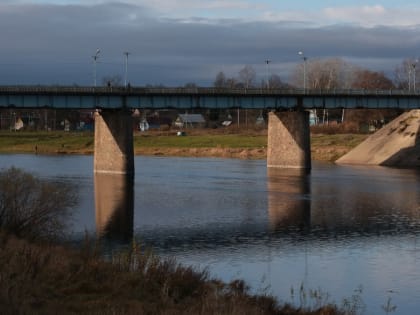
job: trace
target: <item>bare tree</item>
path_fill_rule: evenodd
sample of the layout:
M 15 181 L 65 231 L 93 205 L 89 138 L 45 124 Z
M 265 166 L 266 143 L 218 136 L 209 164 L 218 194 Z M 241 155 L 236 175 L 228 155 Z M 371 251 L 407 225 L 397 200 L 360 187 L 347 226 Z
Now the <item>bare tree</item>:
M 272 74 L 269 79 L 269 83 L 268 85 L 270 89 L 285 89 L 289 88 L 289 85 L 281 80 L 280 76 L 275 74 Z M 265 84 L 261 86 L 266 86 Z
M 189 82 L 185 84 L 184 87 L 185 88 L 197 88 L 197 84 L 193 82 Z
M 0 228 L 4 231 L 15 234 L 15 235 L 32 239 L 53 240 L 59 236 L 64 235 L 65 228 L 69 213 L 70 208 L 74 206 L 77 202 L 75 191 L 73 187 L 66 183 L 55 183 L 41 180 L 28 173 L 12 167 L 11 169 L 0 171 Z
M 256 78 L 256 73 L 255 69 L 251 66 L 249 65 L 247 65 L 239 71 L 239 79 L 242 84 L 243 82 L 244 87 L 247 88 L 251 87 L 254 85 Z
M 123 86 L 123 81 L 121 76 L 119 75 L 114 75 L 112 76 L 106 76 L 102 78 L 102 81 L 103 85 L 111 87 L 119 87 Z
M 318 59 L 310 60 L 311 59 L 306 60 L 306 67 L 302 64 L 298 65 L 292 75 L 291 81 L 293 85 L 300 87 L 304 86 L 303 82 L 304 76 L 304 67 L 306 72 L 306 87 L 309 89 L 324 89 L 328 90 L 330 89 L 347 88 L 351 85 L 354 67 L 340 58 L 332 58 L 323 60 Z
M 377 72 L 366 70 L 357 70 L 354 74 L 354 80 L 352 84 L 351 88 L 356 89 L 366 89 L 370 90 L 379 89 L 393 89 L 394 85 L 391 79 L 387 78 L 383 72 Z
M 231 78 L 227 78 L 226 81 L 225 87 L 230 88 L 236 88 L 241 87 L 240 83 L 234 78 L 233 77 Z
M 216 76 L 214 83 L 213 82 L 214 87 L 221 88 L 226 87 L 227 83 L 227 79 L 224 73 L 225 72 L 220 71 Z
M 418 85 L 420 66 L 417 59 L 408 58 L 408 59 L 403 60 L 401 64 L 396 67 L 395 72 L 395 76 L 394 81 L 397 88 L 402 89 L 410 90 L 413 88 L 418 90 L 419 83 Z

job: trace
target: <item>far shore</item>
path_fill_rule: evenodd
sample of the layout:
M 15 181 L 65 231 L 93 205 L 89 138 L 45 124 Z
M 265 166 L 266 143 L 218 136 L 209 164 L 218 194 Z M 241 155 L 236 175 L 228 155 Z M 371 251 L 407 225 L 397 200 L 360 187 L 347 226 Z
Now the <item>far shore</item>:
M 136 155 L 159 156 L 204 157 L 247 159 L 265 159 L 267 154 L 267 130 L 224 130 L 198 129 L 196 130 L 187 130 L 185 136 L 178 136 L 175 130 L 161 131 L 153 131 L 142 133 L 134 132 L 134 151 Z M 13 132 L 3 130 L 0 134 L 0 153 L 56 154 L 93 154 L 94 149 L 93 145 L 94 141 L 92 132 L 35 131 Z M 313 160 L 326 161 L 334 161 L 349 151 L 365 139 L 368 135 L 360 134 L 311 134 L 311 155 Z

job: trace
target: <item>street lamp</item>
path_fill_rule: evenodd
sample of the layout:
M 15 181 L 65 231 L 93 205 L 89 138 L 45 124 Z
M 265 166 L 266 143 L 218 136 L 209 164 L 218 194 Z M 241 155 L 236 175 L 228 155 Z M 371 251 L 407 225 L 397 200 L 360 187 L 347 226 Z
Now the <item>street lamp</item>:
M 410 93 L 411 89 L 411 74 L 412 70 L 411 66 L 408 66 L 408 90 Z
M 306 66 L 307 58 L 302 51 L 299 51 L 298 53 L 302 58 L 304 62 L 303 65 L 303 88 L 305 92 L 306 90 Z
M 127 87 L 127 83 L 129 82 L 127 82 L 128 72 L 128 57 L 130 53 L 129 52 L 125 52 L 123 53 L 125 56 L 125 73 L 124 86 Z
M 92 56 L 94 65 L 93 73 L 94 85 L 95 88 L 97 85 L 97 80 L 96 75 L 97 77 L 96 69 L 97 61 L 99 57 L 100 53 L 100 49 L 97 49 L 95 54 L 96 55 Z
M 268 59 L 266 60 L 265 61 L 266 65 L 267 77 L 267 89 L 271 88 L 270 87 L 269 74 L 269 63 L 272 61 Z
M 13 124 L 12 131 L 16 131 L 16 113 L 14 112 L 12 112 L 13 118 Z

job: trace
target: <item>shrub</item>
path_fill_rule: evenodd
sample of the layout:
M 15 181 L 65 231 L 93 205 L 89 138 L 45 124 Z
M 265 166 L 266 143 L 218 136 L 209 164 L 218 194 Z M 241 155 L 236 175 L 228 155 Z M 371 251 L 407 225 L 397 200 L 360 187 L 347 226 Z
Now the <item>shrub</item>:
M 62 182 L 58 183 L 39 179 L 31 174 L 13 167 L 12 168 L 0 171 L 0 229 L 8 233 L 34 240 L 53 240 L 64 235 L 66 221 L 69 217 L 69 211 L 77 202 L 75 190 L 73 186 L 67 183 Z

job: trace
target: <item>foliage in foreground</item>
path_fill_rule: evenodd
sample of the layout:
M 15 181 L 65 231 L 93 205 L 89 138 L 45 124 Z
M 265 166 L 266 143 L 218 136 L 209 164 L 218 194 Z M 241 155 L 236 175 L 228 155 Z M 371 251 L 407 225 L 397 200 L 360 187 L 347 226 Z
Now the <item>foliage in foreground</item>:
M 76 204 L 76 195 L 73 187 L 65 183 L 57 183 L 41 180 L 30 174 L 16 168 L 11 168 L 6 170 L 0 170 L 0 229 L 16 235 L 34 240 L 53 240 L 63 235 L 66 225 L 66 221 L 69 217 L 69 210 Z
M 289 305 L 279 306 L 274 298 L 266 295 L 251 295 L 246 285 L 239 280 L 226 284 L 216 280 L 209 279 L 206 271 L 197 271 L 190 267 L 183 267 L 171 260 L 161 260 L 147 252 L 141 251 L 135 246 L 129 251 L 123 254 L 114 255 L 109 262 L 98 257 L 97 252 L 88 246 L 78 252 L 57 246 L 32 244 L 27 241 L 1 233 L 0 238 L 0 308 L 3 314 L 233 314 L 342 314 L 333 306 L 327 305 L 311 311 L 293 308 Z

